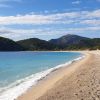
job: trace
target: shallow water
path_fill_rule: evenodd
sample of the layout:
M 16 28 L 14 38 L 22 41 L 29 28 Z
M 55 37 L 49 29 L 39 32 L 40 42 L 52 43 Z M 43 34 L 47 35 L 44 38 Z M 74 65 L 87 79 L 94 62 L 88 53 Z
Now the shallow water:
M 20 87 L 27 87 L 27 88 L 24 89 L 20 91 L 22 92 L 26 90 L 26 89 L 34 83 L 38 82 L 36 81 L 43 77 L 54 69 L 56 65 L 61 65 L 70 61 L 70 62 L 77 58 L 78 58 L 83 55 L 79 53 L 69 52 L 0 52 L 0 100 L 13 100 L 12 98 L 17 96 L 11 96 L 15 94 L 13 94 L 8 98 L 6 94 L 8 94 L 8 93 L 11 88 L 16 92 L 17 90 L 17 93 L 19 88 L 20 90 Z M 24 83 L 24 85 L 22 84 L 20 83 Z M 22 86 L 19 86 L 20 85 Z

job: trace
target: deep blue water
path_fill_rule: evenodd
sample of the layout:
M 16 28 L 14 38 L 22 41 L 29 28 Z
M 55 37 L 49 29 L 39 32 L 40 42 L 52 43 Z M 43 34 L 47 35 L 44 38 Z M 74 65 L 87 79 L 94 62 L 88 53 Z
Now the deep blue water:
M 0 87 L 4 87 L 16 81 L 17 80 L 21 79 L 36 73 L 40 72 L 44 70 L 46 70 L 50 68 L 52 68 L 60 64 L 62 64 L 66 62 L 70 61 L 82 55 L 80 53 L 64 52 L 0 52 Z

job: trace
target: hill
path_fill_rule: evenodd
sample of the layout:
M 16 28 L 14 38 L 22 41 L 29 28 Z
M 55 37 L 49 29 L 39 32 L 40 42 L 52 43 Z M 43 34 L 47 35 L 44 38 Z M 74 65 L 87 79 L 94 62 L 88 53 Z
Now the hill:
M 12 40 L 8 39 L 9 38 L 0 37 L 0 51 L 22 51 L 26 49 L 20 45 Z
M 94 38 L 94 39 L 83 37 L 76 35 L 72 35 L 68 34 L 68 35 L 63 36 L 57 39 L 52 39 L 49 41 L 42 40 L 37 38 L 33 38 L 22 40 L 16 42 L 10 39 L 2 37 L 0 37 L 0 51 L 33 51 L 38 50 L 36 51 L 51 50 L 88 50 L 86 49 L 91 50 L 93 50 L 100 49 L 100 38 Z
M 21 45 L 27 49 L 28 50 L 52 50 L 56 49 L 57 46 L 56 45 L 44 40 L 41 40 L 37 38 L 29 38 L 31 39 L 20 40 L 22 41 L 17 41 L 17 43 Z
M 100 49 L 100 38 L 90 39 L 91 38 L 81 37 L 82 36 L 68 34 L 68 35 L 63 36 L 57 39 L 51 39 L 49 42 L 59 46 L 60 49 L 69 50 L 78 50 L 91 49 L 89 50 L 94 49 Z
M 89 38 L 83 37 L 77 35 L 73 35 L 70 34 L 66 35 L 56 39 L 52 39 L 48 42 L 53 43 L 55 44 L 63 47 L 74 44 L 76 45 L 83 41 L 84 40 L 91 40 Z

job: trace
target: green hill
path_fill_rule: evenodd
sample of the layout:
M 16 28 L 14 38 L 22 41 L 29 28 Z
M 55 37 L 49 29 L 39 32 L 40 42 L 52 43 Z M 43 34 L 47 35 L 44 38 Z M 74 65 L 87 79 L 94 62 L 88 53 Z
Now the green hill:
M 56 45 L 44 40 L 42 40 L 36 38 L 32 38 L 28 39 L 19 41 L 16 42 L 26 48 L 28 50 L 32 50 L 30 51 L 35 50 L 54 50 L 57 46 Z
M 92 39 L 84 37 L 83 37 L 76 35 L 72 35 L 68 34 L 68 35 L 63 36 L 57 39 L 51 39 L 49 42 L 59 46 L 61 48 L 59 49 L 70 50 L 81 50 L 88 49 L 92 50 L 96 49 L 100 49 L 100 38 L 96 38 Z
M 26 49 L 20 45 L 12 40 L 8 39 L 9 38 L 0 37 L 0 51 L 22 51 Z
M 100 49 L 100 38 L 94 38 L 94 39 L 83 37 L 76 35 L 72 35 L 68 34 L 68 35 L 63 36 L 57 39 L 52 39 L 49 41 L 41 40 L 37 38 L 33 38 L 22 40 L 16 42 L 10 39 L 6 38 L 0 37 L 0 51 L 32 51 L 39 50 L 37 51 L 50 50 L 88 50 L 86 49 L 91 50 L 93 50 Z

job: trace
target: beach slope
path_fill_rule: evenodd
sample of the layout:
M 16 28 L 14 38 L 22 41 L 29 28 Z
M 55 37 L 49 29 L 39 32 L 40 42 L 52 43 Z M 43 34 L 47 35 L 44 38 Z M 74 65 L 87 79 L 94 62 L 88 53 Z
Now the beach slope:
M 84 52 L 86 56 L 85 58 L 79 61 L 73 63 L 67 67 L 61 68 L 60 69 L 53 72 L 45 78 L 39 82 L 36 86 L 34 86 L 30 89 L 24 94 L 20 96 L 17 100 L 100 100 L 100 51 L 88 51 Z

